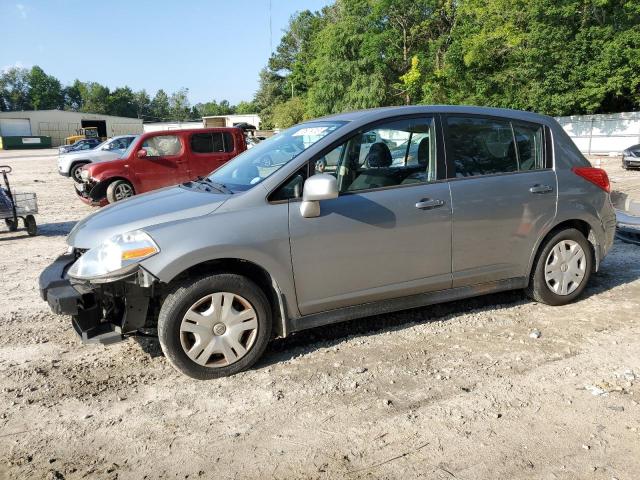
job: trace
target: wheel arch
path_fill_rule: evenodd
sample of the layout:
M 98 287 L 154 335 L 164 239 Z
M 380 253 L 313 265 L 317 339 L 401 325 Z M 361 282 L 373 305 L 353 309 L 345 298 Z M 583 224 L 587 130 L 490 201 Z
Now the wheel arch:
M 283 337 L 287 336 L 290 331 L 288 324 L 288 317 L 286 313 L 286 305 L 284 301 L 282 292 L 275 279 L 266 269 L 254 262 L 239 258 L 218 258 L 195 264 L 187 268 L 173 277 L 167 284 L 171 284 L 186 278 L 200 276 L 209 274 L 230 273 L 241 275 L 251 280 L 257 284 L 265 294 L 270 304 L 272 316 L 272 332 L 277 336 Z
M 593 260 L 593 267 L 594 271 L 598 271 L 600 261 L 598 243 L 590 223 L 583 219 L 567 219 L 556 224 L 540 237 L 533 251 L 529 264 L 527 278 L 529 282 L 535 265 L 536 261 L 541 251 L 544 247 L 548 239 L 560 231 L 568 229 L 575 229 L 582 233 L 591 247 L 591 252 Z
M 115 181 L 120 180 L 126 181 L 133 187 L 135 196 L 137 190 L 135 184 L 129 178 L 122 176 L 112 176 L 114 177 L 109 177 L 97 183 L 91 191 L 90 195 L 93 200 L 98 201 L 106 198 L 106 192 L 109 185 Z

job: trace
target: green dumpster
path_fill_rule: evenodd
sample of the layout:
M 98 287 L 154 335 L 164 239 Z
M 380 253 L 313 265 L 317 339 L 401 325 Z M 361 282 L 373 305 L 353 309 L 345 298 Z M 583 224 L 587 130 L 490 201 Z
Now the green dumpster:
M 51 141 L 51 137 L 47 136 L 2 136 L 0 139 L 0 149 L 34 149 L 51 148 L 52 143 Z

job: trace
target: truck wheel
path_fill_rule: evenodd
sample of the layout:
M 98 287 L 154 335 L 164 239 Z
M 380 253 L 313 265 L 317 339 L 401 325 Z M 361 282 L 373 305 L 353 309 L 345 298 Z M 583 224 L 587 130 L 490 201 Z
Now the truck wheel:
M 536 256 L 527 291 L 528 296 L 537 301 L 549 305 L 557 306 L 570 303 L 582 293 L 588 282 L 592 271 L 593 259 L 592 249 L 588 241 L 581 232 L 575 229 L 567 229 L 558 232 L 546 241 Z
M 234 274 L 218 274 L 183 281 L 175 286 L 166 298 L 161 308 L 158 321 L 158 335 L 163 352 L 174 368 L 187 376 L 201 380 L 212 379 L 235 374 L 252 366 L 264 352 L 271 335 L 271 310 L 264 292 L 254 283 L 245 277 Z
M 77 163 L 72 166 L 69 172 L 70 177 L 76 182 L 78 183 L 82 183 L 82 179 L 80 175 L 81 171 L 82 168 L 88 164 L 88 163 L 84 162 L 86 163 Z
M 130 183 L 125 180 L 114 180 L 108 187 L 106 193 L 106 197 L 109 203 L 111 204 L 124 199 L 130 197 L 134 195 L 134 191 L 133 187 Z
M 36 236 L 38 231 L 37 228 L 37 224 L 34 216 L 32 215 L 27 215 L 24 219 L 24 221 L 28 235 L 31 236 Z

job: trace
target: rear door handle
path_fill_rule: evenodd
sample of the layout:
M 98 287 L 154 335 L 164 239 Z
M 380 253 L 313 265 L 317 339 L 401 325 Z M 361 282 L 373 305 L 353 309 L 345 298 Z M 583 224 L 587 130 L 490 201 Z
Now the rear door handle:
M 537 194 L 541 194 L 548 193 L 553 191 L 553 189 L 551 186 L 547 185 L 536 184 L 536 185 L 531 186 L 529 190 L 532 193 Z
M 437 199 L 423 199 L 418 202 L 414 205 L 417 209 L 426 210 L 437 208 L 442 206 L 446 203 L 444 201 Z

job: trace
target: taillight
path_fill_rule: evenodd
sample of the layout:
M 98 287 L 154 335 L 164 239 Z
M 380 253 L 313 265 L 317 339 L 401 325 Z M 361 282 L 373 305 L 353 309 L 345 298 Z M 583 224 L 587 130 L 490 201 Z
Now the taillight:
M 610 191 L 610 185 L 609 178 L 607 174 L 604 170 L 600 168 L 588 167 L 573 167 L 572 171 L 576 174 L 597 186 L 603 190 L 609 193 Z

